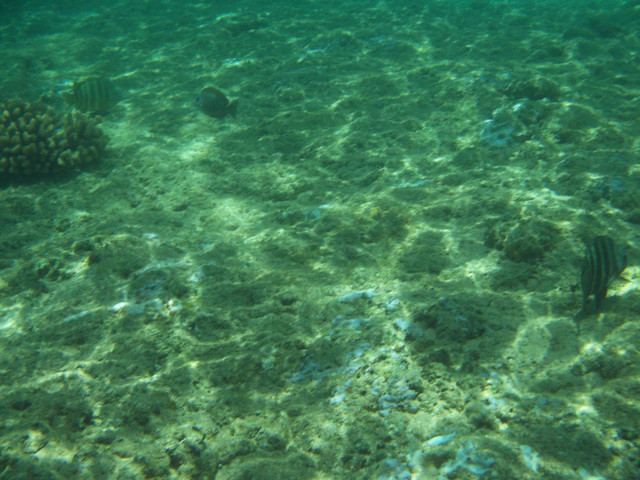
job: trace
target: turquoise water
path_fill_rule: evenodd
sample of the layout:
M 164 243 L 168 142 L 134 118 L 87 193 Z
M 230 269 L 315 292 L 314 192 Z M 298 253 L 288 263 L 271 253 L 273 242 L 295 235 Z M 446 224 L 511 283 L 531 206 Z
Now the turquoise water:
M 536 479 L 640 479 L 640 332 L 636 258 L 640 217 L 638 153 L 640 6 L 637 2 L 465 1 L 387 2 L 134 2 L 53 2 L 0 5 L 1 103 L 17 97 L 57 120 L 73 114 L 81 123 L 55 123 L 56 131 L 94 123 L 110 140 L 97 160 L 76 149 L 86 162 L 50 174 L 16 175 L 0 168 L 0 479 Z M 579 279 L 584 247 L 596 235 L 607 235 L 626 248 L 630 265 L 612 285 L 600 312 L 591 303 L 583 314 Z M 104 111 L 79 115 L 63 95 L 74 83 L 97 77 L 114 84 L 119 101 Z M 7 113 L 0 128 L 2 159 L 41 162 L 43 156 L 28 156 L 27 127 Z M 213 87 L 238 106 L 237 117 L 213 118 L 193 104 L 204 87 Z

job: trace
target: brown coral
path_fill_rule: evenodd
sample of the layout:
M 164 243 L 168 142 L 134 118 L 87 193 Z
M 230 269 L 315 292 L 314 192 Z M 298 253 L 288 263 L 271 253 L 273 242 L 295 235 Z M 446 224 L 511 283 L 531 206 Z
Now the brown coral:
M 75 111 L 63 116 L 50 109 L 40 105 L 28 103 L 17 99 L 12 99 L 0 104 L 0 174 L 43 175 L 59 171 L 76 168 L 99 159 L 105 148 L 107 139 L 100 128 L 96 119 Z

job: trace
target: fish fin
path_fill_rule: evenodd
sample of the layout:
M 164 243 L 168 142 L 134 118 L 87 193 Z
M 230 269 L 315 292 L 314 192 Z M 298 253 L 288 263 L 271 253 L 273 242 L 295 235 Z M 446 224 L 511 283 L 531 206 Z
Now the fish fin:
M 207 92 L 212 94 L 218 97 L 222 98 L 226 100 L 226 96 L 220 91 L 217 89 L 213 87 L 207 86 L 202 89 L 202 92 Z
M 238 101 L 237 99 L 229 103 L 229 104 L 227 108 L 228 112 L 235 118 L 236 117 Z

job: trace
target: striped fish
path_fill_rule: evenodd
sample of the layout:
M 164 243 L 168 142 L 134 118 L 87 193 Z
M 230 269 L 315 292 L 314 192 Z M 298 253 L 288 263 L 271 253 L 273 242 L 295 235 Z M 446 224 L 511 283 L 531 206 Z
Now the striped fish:
M 583 311 L 589 296 L 595 295 L 596 309 L 599 310 L 607 294 L 608 289 L 612 283 L 624 270 L 627 264 L 627 258 L 623 248 L 615 245 L 615 242 L 609 236 L 596 236 L 591 246 L 587 246 L 586 254 L 583 261 L 581 276 L 581 282 L 583 297 Z
M 70 91 L 63 93 L 65 100 L 72 104 L 81 111 L 94 113 L 97 112 L 102 112 L 112 107 L 118 100 L 115 88 L 111 81 L 102 77 L 91 77 L 79 82 L 74 83 Z

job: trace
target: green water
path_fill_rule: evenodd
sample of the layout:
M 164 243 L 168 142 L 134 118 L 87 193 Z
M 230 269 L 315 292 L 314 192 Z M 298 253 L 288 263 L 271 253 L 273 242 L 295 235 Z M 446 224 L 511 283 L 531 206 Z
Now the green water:
M 110 79 L 120 100 L 99 117 L 109 143 L 99 162 L 49 176 L 0 175 L 0 479 L 377 479 L 476 479 L 631 480 L 640 478 L 640 301 L 638 297 L 639 152 L 640 6 L 638 2 L 467 1 L 379 2 L 170 2 L 31 2 L 0 5 L 1 102 L 16 97 L 63 115 L 73 111 L 61 92 L 88 76 Z M 579 279 L 584 243 L 605 234 L 626 248 L 629 265 L 598 312 L 591 301 L 583 316 Z M 238 104 L 237 117 L 213 118 L 199 111 L 193 100 L 208 85 Z

